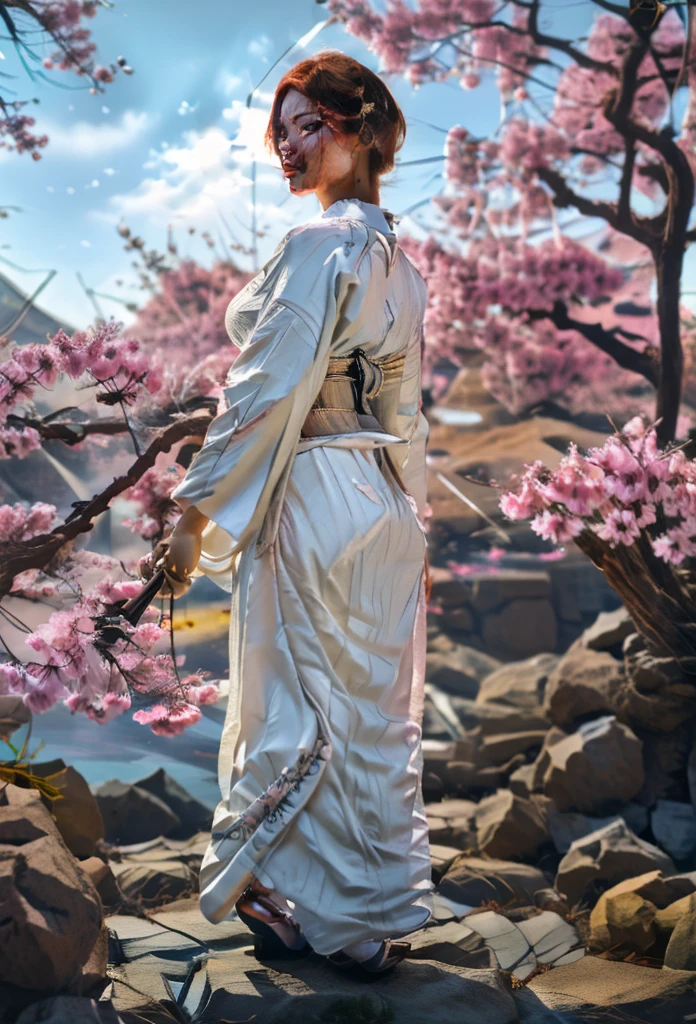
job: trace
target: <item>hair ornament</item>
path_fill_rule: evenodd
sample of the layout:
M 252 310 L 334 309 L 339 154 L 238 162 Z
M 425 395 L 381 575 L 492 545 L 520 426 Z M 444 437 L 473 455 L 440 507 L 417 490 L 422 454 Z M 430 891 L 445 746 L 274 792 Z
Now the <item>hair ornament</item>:
M 366 115 L 374 110 L 375 106 L 375 102 L 366 103 L 364 101 L 360 112 L 360 116 L 364 119 Z

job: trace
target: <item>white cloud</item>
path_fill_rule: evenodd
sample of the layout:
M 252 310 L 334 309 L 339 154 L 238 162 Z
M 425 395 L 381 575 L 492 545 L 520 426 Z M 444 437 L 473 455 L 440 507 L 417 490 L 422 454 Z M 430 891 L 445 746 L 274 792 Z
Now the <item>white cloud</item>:
M 251 56 L 260 57 L 264 63 L 268 62 L 268 51 L 271 45 L 271 39 L 264 34 L 259 37 L 250 41 L 246 50 Z
M 218 73 L 215 85 L 216 89 L 224 95 L 229 96 L 238 91 L 243 86 L 244 82 L 242 76 L 223 68 Z
M 274 156 L 270 156 L 264 146 L 263 139 L 270 112 L 270 100 L 268 107 L 255 107 L 247 108 L 246 103 L 239 100 L 232 100 L 231 105 L 223 110 L 222 115 L 225 120 L 236 122 L 237 129 L 230 143 L 236 161 L 241 164 L 249 163 L 255 158 L 258 162 L 278 167 L 280 161 Z
M 232 159 L 228 136 L 219 128 L 210 128 L 203 132 L 185 132 L 183 145 L 169 147 L 161 152 L 152 154 L 153 158 L 149 163 L 161 172 L 159 177 L 147 177 L 133 191 L 113 196 L 110 200 L 110 211 L 93 215 L 97 219 L 108 220 L 112 214 L 128 217 L 141 217 L 160 226 L 174 219 L 184 219 L 199 226 L 201 221 L 214 218 L 217 208 L 234 197 L 242 197 L 250 182 Z
M 100 123 L 96 124 L 84 121 L 79 121 L 67 126 L 42 122 L 40 127 L 49 137 L 52 154 L 68 155 L 73 158 L 79 156 L 101 156 L 124 149 L 142 137 L 153 126 L 154 118 L 146 112 L 125 111 L 118 122 Z

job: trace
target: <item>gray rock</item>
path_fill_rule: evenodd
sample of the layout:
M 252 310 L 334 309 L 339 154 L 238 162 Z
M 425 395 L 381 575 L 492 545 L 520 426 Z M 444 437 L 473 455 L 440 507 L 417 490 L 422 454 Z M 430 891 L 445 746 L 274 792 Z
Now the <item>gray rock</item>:
M 449 649 L 442 648 L 429 654 L 426 661 L 426 681 L 435 685 L 439 689 L 456 696 L 472 699 L 476 697 L 481 681 L 501 666 L 501 662 L 494 657 L 466 645 L 453 643 Z
M 696 894 L 690 896 L 687 910 L 679 919 L 670 938 L 665 955 L 664 963 L 665 967 L 675 970 L 696 972 Z
M 557 655 L 543 652 L 525 660 L 504 665 L 486 677 L 482 682 L 478 692 L 477 703 L 495 703 L 507 705 L 537 714 L 543 702 L 544 691 L 549 674 L 556 666 L 559 660 Z
M 164 861 L 136 862 L 127 860 L 113 865 L 114 874 L 119 888 L 123 894 L 137 899 L 150 906 L 157 906 L 174 901 L 186 893 L 194 891 L 197 880 L 187 865 L 179 860 L 172 859 Z
M 212 824 L 213 814 L 212 810 L 192 796 L 173 778 L 161 768 L 150 775 L 135 782 L 137 787 L 159 798 L 179 819 L 181 824 L 166 833 L 169 839 L 187 839 L 199 832 L 209 830 Z
M 14 732 L 30 721 L 32 716 L 31 712 L 24 702 L 21 696 L 1 695 L 0 700 L 0 738 L 9 739 Z
M 626 879 L 659 869 L 666 875 L 676 875 L 675 866 L 669 856 L 651 844 L 635 836 L 621 818 L 610 824 L 574 842 L 560 863 L 556 877 L 555 888 L 566 897 L 572 906 L 598 887 L 607 888 Z
M 628 683 L 622 696 L 622 711 L 627 719 L 653 732 L 671 733 L 683 723 L 688 722 L 693 718 L 696 693 L 691 682 L 693 677 L 687 677 L 681 665 L 672 657 L 656 657 L 647 650 L 641 650 L 633 655 L 624 658 Z
M 137 843 L 163 836 L 181 827 L 181 820 L 160 798 L 134 785 L 112 780 L 99 787 L 95 794 L 104 822 L 106 842 L 117 844 L 128 844 Z
M 523 764 L 510 775 L 508 784 L 512 793 L 523 798 L 528 798 L 534 790 L 532 788 L 535 768 L 534 764 Z
M 525 864 L 490 858 L 481 858 L 462 855 L 454 861 L 440 882 L 439 891 L 443 896 L 461 903 L 476 907 L 486 904 L 493 900 L 504 905 L 514 899 L 526 904 L 533 903 L 535 893 L 548 888 L 549 880 L 540 869 Z
M 378 985 L 366 986 L 365 981 L 351 972 L 328 971 L 324 963 L 314 958 L 293 962 L 291 970 L 278 971 L 271 966 L 250 971 L 248 955 L 243 950 L 208 959 L 205 967 L 212 994 L 205 1008 L 196 1018 L 198 1024 L 217 1024 L 221 1021 L 261 1021 L 265 1024 L 305 1024 L 309 1021 L 392 1021 L 399 1024 L 453 1024 L 517 1024 L 518 1015 L 508 979 L 497 969 L 477 969 L 425 960 L 407 960 L 378 980 Z
M 61 995 L 34 1003 L 25 1010 L 17 1020 L 15 1024 L 120 1024 L 119 1017 L 111 1003 L 94 999 L 73 996 Z
M 509 790 L 501 790 L 481 801 L 477 808 L 475 817 L 479 851 L 485 855 L 503 860 L 515 857 L 533 856 L 548 837 L 544 818 L 537 803 L 516 796 Z
M 574 809 L 588 813 L 596 812 L 612 802 L 626 803 L 638 794 L 643 784 L 642 743 L 627 726 L 617 721 L 614 716 L 606 716 L 584 724 L 573 734 L 549 747 L 549 763 L 543 777 L 543 792 L 562 810 Z
M 558 852 L 564 854 L 569 850 L 573 842 L 601 829 L 617 820 L 623 820 L 632 832 L 639 836 L 648 826 L 648 814 L 647 809 L 637 804 L 629 804 L 615 815 L 604 817 L 591 817 L 578 812 L 561 812 L 551 804 L 547 812 L 547 825 L 550 836 Z
M 568 650 L 550 674 L 546 686 L 544 704 L 545 712 L 552 723 L 563 728 L 570 729 L 578 721 L 591 715 L 614 711 L 618 694 L 623 684 L 625 674 L 623 664 L 606 652 L 596 651 L 583 646 L 580 637 Z
M 479 728 L 484 736 L 524 731 L 543 730 L 549 728 L 549 722 L 542 710 L 532 713 L 518 710 L 511 706 L 491 702 L 481 703 L 466 699 L 452 696 L 450 702 L 464 730 Z
M 643 967 L 624 961 L 614 961 L 588 956 L 571 965 L 558 967 L 532 978 L 527 987 L 519 990 L 520 1020 L 527 1024 L 547 1024 L 542 1014 L 545 1008 L 552 1011 L 554 1021 L 568 1020 L 579 1021 L 639 1021 L 643 1024 L 674 1024 L 685 1021 L 694 1010 L 696 979 L 687 973 Z M 529 1016 L 523 1016 L 522 1008 L 525 1001 L 529 1007 Z
M 683 861 L 693 856 L 696 851 L 696 811 L 691 803 L 688 804 L 669 800 L 659 800 L 651 815 L 651 827 L 656 840 L 676 861 Z
M 94 855 L 98 844 L 104 837 L 104 824 L 97 801 L 84 777 L 73 766 L 66 766 L 62 758 L 34 765 L 33 769 L 34 773 L 43 777 L 52 776 L 51 783 L 61 790 L 61 798 L 53 803 L 51 812 L 60 833 L 69 850 L 80 860 Z
M 487 613 L 483 619 L 482 632 L 483 643 L 490 649 L 497 649 L 514 658 L 524 658 L 543 652 L 553 651 L 557 645 L 557 621 L 553 607 L 549 599 L 526 599 L 510 600 L 500 611 Z
M 537 731 L 520 732 L 484 737 L 481 745 L 480 756 L 484 764 L 491 765 L 497 765 L 504 764 L 517 754 L 530 752 L 534 748 L 538 749 L 542 747 L 548 730 L 539 730 Z
M 584 631 L 581 638 L 584 646 L 599 651 L 604 651 L 622 643 L 629 636 L 635 633 L 635 626 L 627 610 L 623 605 L 611 612 L 601 612 L 593 624 Z
M 473 821 L 477 806 L 473 801 L 456 799 L 450 799 L 426 805 L 425 809 L 431 842 L 452 845 L 459 850 L 476 849 L 476 833 Z
M 38 978 L 42 989 L 55 993 L 76 981 L 94 949 L 101 931 L 101 906 L 96 890 L 65 845 L 48 811 L 43 805 L 36 790 L 23 790 L 7 783 L 0 794 L 0 962 L 0 983 L 36 990 Z

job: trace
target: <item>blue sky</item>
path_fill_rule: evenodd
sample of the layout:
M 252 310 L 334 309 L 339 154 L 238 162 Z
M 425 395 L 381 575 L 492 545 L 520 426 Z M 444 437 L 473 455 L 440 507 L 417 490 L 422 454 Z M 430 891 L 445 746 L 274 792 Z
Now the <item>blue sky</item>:
M 56 82 L 71 89 L 17 78 L 18 96 L 41 98 L 30 111 L 51 140 L 40 162 L 12 154 L 0 155 L 2 182 L 0 203 L 22 208 L 0 223 L 0 256 L 26 270 L 0 263 L 0 270 L 28 292 L 40 282 L 45 269 L 59 271 L 40 297 L 40 305 L 81 328 L 95 313 L 76 276 L 98 291 L 143 299 L 143 292 L 119 288 L 115 281 L 134 279 L 115 226 L 123 219 L 154 248 L 165 249 L 168 223 L 183 253 L 202 259 L 211 258 L 203 243 L 186 232 L 190 226 L 220 232 L 220 212 L 242 243 L 248 244 L 250 216 L 249 155 L 265 125 L 273 88 L 284 71 L 299 59 L 324 47 L 340 48 L 379 72 L 378 59 L 337 24 L 324 29 L 303 49 L 296 47 L 276 66 L 256 94 L 251 112 L 246 110 L 246 96 L 285 49 L 327 16 L 326 8 L 310 0 L 258 0 L 253 5 L 236 0 L 200 0 L 194 5 L 177 5 L 168 0 L 118 0 L 113 10 L 102 10 L 91 24 L 103 61 L 123 54 L 136 71 L 132 76 L 119 75 L 102 95 L 92 96 L 73 75 L 55 74 Z M 398 158 L 404 162 L 442 154 L 444 135 L 423 122 L 446 128 L 458 122 L 477 134 L 494 131 L 500 118 L 498 92 L 490 79 L 472 93 L 461 90 L 454 80 L 413 89 L 404 79 L 385 77 L 406 116 L 409 133 Z M 281 174 L 263 153 L 257 170 L 259 227 L 267 232 L 258 245 L 261 264 L 288 228 L 306 220 L 321 209 L 314 198 L 291 198 Z M 398 168 L 382 188 L 380 204 L 398 213 L 440 189 L 439 164 Z M 544 27 L 575 40 L 586 33 L 596 7 L 590 3 L 553 0 Z M 421 236 L 430 216 L 427 205 L 402 222 L 401 230 Z M 100 299 L 105 314 L 130 319 L 119 304 Z M 14 71 L 12 51 L 7 49 L 6 69 Z M 250 259 L 239 256 L 239 265 L 251 269 Z M 231 151 L 233 140 L 248 149 Z M 694 273 L 685 287 L 696 288 Z

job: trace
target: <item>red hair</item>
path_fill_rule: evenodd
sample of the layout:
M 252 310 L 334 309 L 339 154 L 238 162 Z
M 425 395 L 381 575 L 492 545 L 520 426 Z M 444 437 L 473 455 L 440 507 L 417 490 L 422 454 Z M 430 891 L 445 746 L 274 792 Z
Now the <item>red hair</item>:
M 385 84 L 376 74 L 353 58 L 338 50 L 325 50 L 314 56 L 301 61 L 284 74 L 276 88 L 264 140 L 267 149 L 280 157 L 278 137 L 282 101 L 289 90 L 294 89 L 315 102 L 323 118 L 331 128 L 344 134 L 355 134 L 369 148 L 369 169 L 371 177 L 384 175 L 393 169 L 395 153 L 402 147 L 406 133 L 406 123 L 403 113 Z M 363 105 L 372 105 L 363 113 Z

